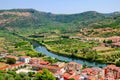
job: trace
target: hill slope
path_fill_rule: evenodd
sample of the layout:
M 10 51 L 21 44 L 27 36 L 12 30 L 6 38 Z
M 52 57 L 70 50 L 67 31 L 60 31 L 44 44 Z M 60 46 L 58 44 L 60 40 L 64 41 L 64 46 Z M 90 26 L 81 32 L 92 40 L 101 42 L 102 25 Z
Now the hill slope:
M 38 11 L 33 9 L 13 9 L 9 10 L 0 10 L 0 28 L 2 29 L 6 29 L 10 31 L 22 32 L 26 33 L 40 31 L 46 32 L 45 31 L 59 30 L 64 33 L 65 32 L 75 32 L 79 31 L 80 28 L 85 27 L 94 27 L 94 28 L 109 27 L 107 26 L 115 28 L 120 27 L 120 13 L 118 12 L 116 12 L 108 14 L 104 14 L 93 11 L 90 11 L 78 14 L 64 15 L 66 14 L 61 15 L 43 12 Z

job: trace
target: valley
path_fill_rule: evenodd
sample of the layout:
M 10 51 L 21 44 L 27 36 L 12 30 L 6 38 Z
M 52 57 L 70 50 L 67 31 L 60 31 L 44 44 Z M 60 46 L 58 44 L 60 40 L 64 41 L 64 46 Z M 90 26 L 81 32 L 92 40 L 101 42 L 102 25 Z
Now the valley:
M 98 67 L 101 69 L 100 71 L 104 70 L 105 71 L 107 67 L 112 66 L 116 68 L 117 70 L 120 66 L 120 12 L 115 12 L 107 14 L 101 13 L 99 13 L 95 11 L 89 11 L 81 13 L 75 14 L 55 14 L 47 12 L 38 11 L 34 9 L 11 9 L 9 10 L 0 10 L 0 57 L 1 70 L 5 70 L 9 72 L 9 69 L 18 72 L 22 70 L 25 71 L 29 71 L 29 70 L 33 72 L 28 74 L 27 75 L 29 79 L 31 78 L 36 80 L 36 78 L 40 78 L 41 74 L 36 75 L 34 72 L 42 72 L 37 70 L 42 69 L 43 73 L 42 75 L 44 75 L 44 71 L 45 72 L 49 73 L 49 71 L 43 70 L 43 68 L 48 69 L 51 71 L 54 76 L 58 72 L 56 71 L 59 71 L 65 68 L 65 72 L 61 73 L 63 78 L 65 74 L 71 72 L 67 70 L 66 66 L 69 67 L 69 64 L 75 64 L 79 66 L 79 70 L 82 71 L 82 75 L 83 75 L 85 70 L 90 68 L 90 70 L 94 68 L 94 67 Z M 18 61 L 12 65 L 7 58 L 12 56 L 16 59 L 16 57 L 22 59 L 20 58 L 31 60 L 35 60 L 35 63 L 31 61 L 31 63 L 22 63 L 21 64 L 22 60 L 15 60 Z M 57 67 L 55 71 L 56 73 L 54 73 L 54 70 L 56 66 L 53 64 L 57 64 L 57 62 L 61 64 L 65 63 L 64 67 Z M 76 66 L 75 69 L 75 74 L 73 78 L 76 80 L 79 80 L 74 78 L 80 75 L 77 71 Z M 13 67 L 13 65 L 20 65 L 20 67 Z M 5 73 L 10 75 L 12 73 Z M 0 72 L 0 74 L 4 73 L 5 72 Z M 44 68 L 43 65 L 47 65 Z M 104 78 L 101 76 L 100 74 L 100 78 Z M 54 80 L 56 79 L 54 78 L 50 77 Z M 113 65 L 108 65 L 111 64 Z M 81 67 L 82 64 L 82 69 Z M 5 65 L 5 69 L 4 68 Z

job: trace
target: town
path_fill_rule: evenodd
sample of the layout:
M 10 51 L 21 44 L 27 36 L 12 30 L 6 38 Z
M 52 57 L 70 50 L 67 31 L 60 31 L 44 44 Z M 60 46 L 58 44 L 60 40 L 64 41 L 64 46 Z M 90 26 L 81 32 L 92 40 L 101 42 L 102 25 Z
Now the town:
M 0 3 L 0 80 L 120 80 L 120 0 L 74 0 L 76 1 L 70 0 L 14 0 L 14 2 L 10 0 L 1 0 Z
M 49 61 L 45 61 L 40 57 L 36 57 L 22 56 L 18 56 L 20 57 L 13 55 L 9 55 L 11 54 L 4 52 L 6 51 L 4 51 L 0 53 L 1 60 L 3 57 L 4 61 L 2 62 L 0 62 L 0 70 L 8 71 L 11 70 L 15 70 L 18 75 L 21 72 L 27 73 L 30 72 L 40 73 L 44 72 L 41 70 L 46 69 L 48 69 L 51 73 L 52 74 L 53 74 L 56 79 L 57 80 L 119 80 L 120 78 L 120 68 L 112 64 L 108 65 L 107 66 L 102 68 L 98 67 L 86 67 L 83 65 L 79 64 L 75 62 L 60 62 L 52 63 L 52 65 Z M 14 59 L 15 61 L 15 62 L 11 60 Z

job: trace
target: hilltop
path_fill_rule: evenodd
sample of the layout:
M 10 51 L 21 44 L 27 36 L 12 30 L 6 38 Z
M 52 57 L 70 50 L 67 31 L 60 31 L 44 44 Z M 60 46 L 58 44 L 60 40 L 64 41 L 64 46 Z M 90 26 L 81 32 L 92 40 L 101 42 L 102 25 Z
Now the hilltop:
M 38 11 L 34 9 L 12 9 L 10 10 L 0 10 L 0 28 L 4 30 L 5 29 L 9 30 L 10 31 L 14 31 L 26 34 L 29 33 L 46 32 L 50 31 L 51 32 L 55 32 L 53 31 L 57 30 L 61 33 L 72 33 L 79 32 L 80 29 L 85 27 L 90 28 L 103 28 L 108 27 L 115 28 L 119 28 L 120 24 L 120 12 L 116 12 L 107 14 L 99 13 L 95 11 L 89 11 L 81 13 L 75 14 L 55 14 L 44 12 Z

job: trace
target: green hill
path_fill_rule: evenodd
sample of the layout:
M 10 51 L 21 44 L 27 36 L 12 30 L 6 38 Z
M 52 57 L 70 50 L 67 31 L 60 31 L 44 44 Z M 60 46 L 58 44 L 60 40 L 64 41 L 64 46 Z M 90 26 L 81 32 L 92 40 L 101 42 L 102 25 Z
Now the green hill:
M 118 28 L 120 25 L 120 13 L 118 12 L 116 12 L 108 14 L 104 14 L 93 11 L 89 11 L 77 14 L 69 14 L 71 15 L 65 14 L 55 14 L 43 12 L 32 9 L 12 9 L 10 10 L 0 10 L 0 28 L 2 29 L 6 29 L 10 31 L 14 31 L 22 33 L 29 33 L 42 32 L 58 30 L 62 33 L 68 33 L 68 32 L 72 33 L 79 31 L 80 28 L 87 27 L 92 27 L 96 28 L 107 27 Z

